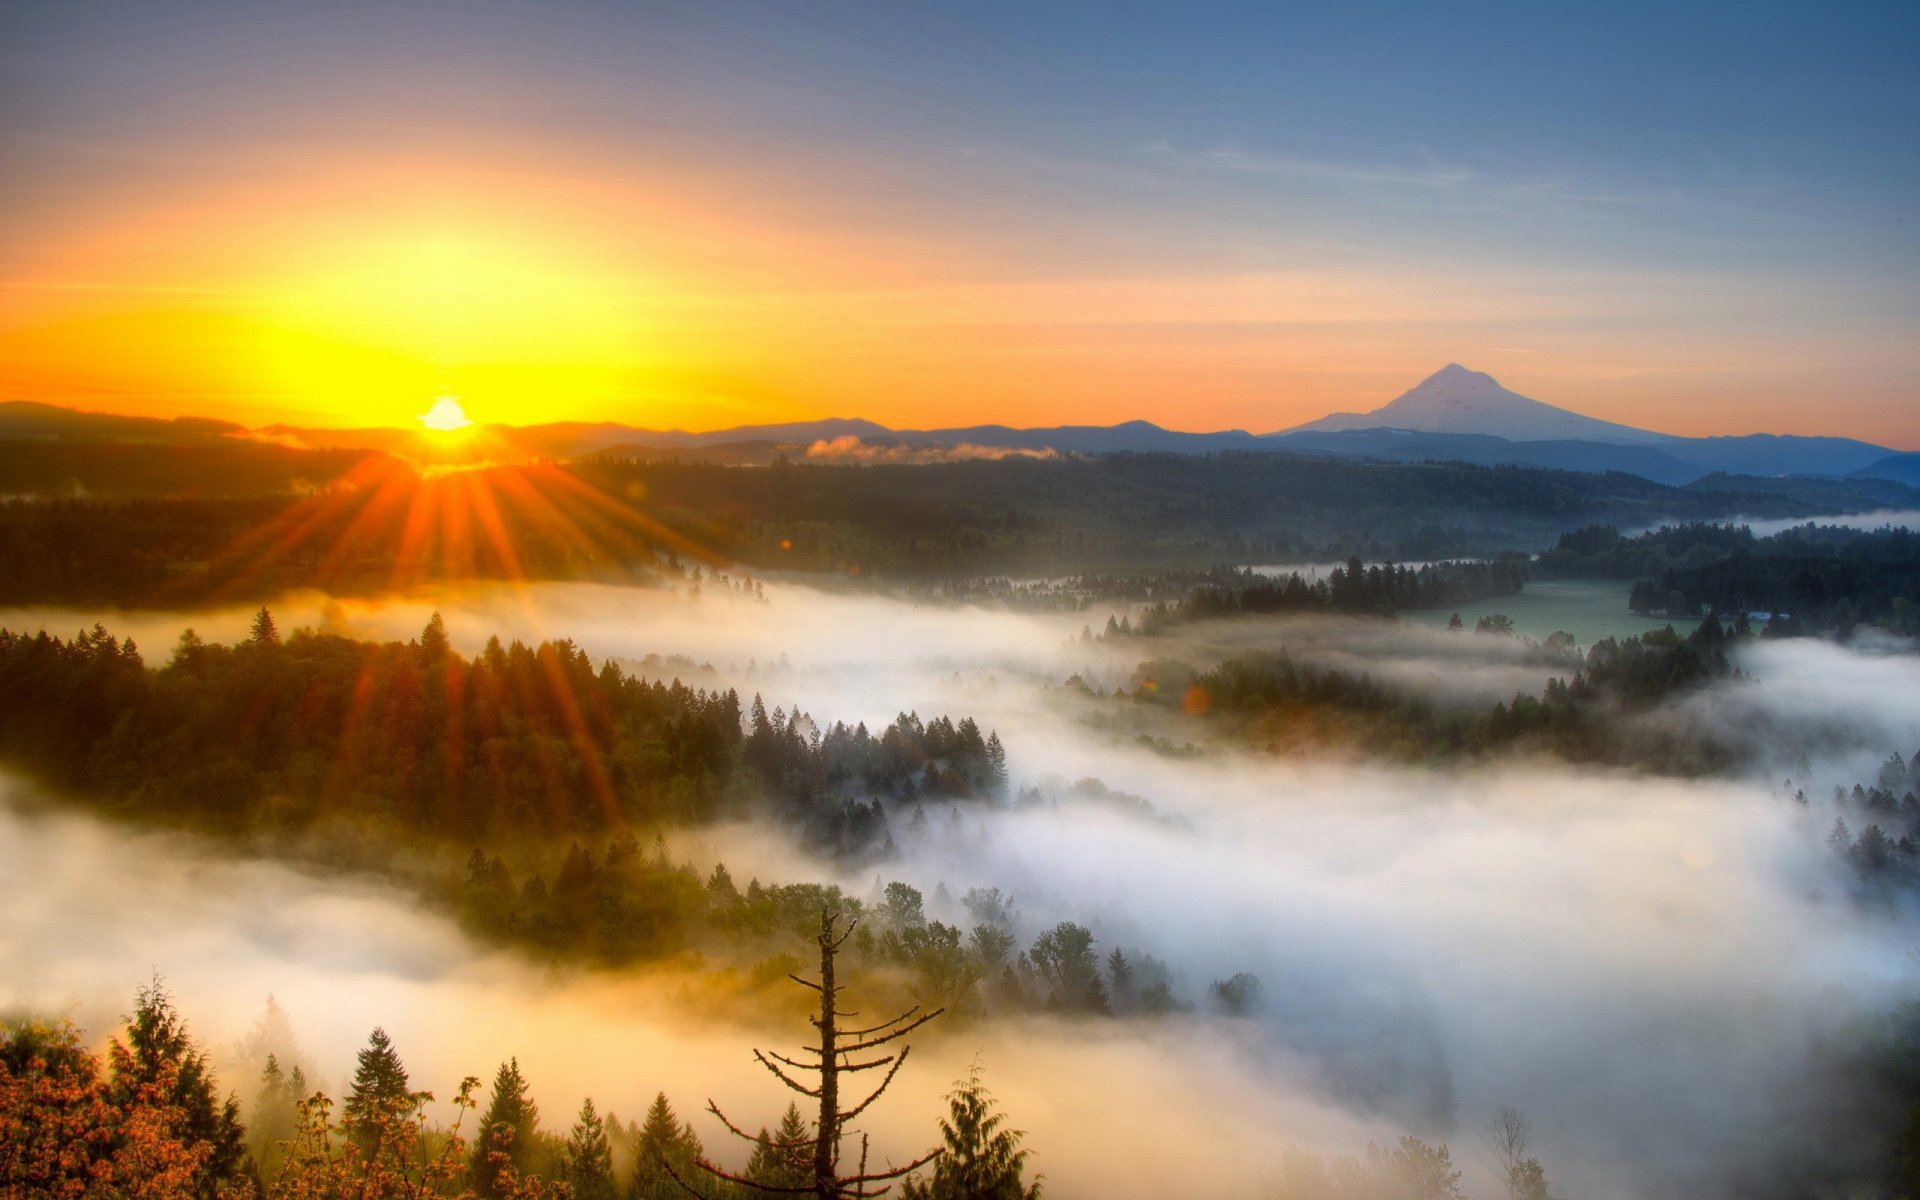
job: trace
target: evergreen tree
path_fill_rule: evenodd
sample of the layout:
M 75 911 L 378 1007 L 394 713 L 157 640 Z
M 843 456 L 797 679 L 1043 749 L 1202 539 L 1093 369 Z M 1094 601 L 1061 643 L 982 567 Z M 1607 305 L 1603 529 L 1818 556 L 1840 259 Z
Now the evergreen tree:
M 616 1200 L 617 1189 L 614 1177 L 611 1144 L 606 1127 L 596 1110 L 592 1100 L 588 1098 L 584 1101 L 578 1117 L 570 1133 L 565 1150 L 565 1178 L 572 1188 L 575 1200 Z
M 125 1109 L 152 1099 L 178 1112 L 169 1132 L 180 1144 L 207 1146 L 206 1156 L 192 1174 L 191 1194 L 204 1200 L 212 1200 L 225 1186 L 239 1183 L 247 1155 L 237 1099 L 216 1100 L 213 1074 L 204 1053 L 192 1039 L 158 976 L 136 993 L 135 1011 L 126 1019 L 126 1043 L 113 1042 L 111 1085 L 108 1092 L 111 1102 Z
M 510 1168 L 514 1175 L 529 1175 L 533 1163 L 538 1118 L 537 1107 L 528 1094 L 526 1082 L 514 1057 L 499 1067 L 493 1086 L 489 1106 L 476 1132 L 471 1161 L 471 1174 L 479 1194 L 489 1200 L 499 1200 L 512 1190 L 504 1169 Z
M 267 646 L 279 645 L 281 639 L 275 621 L 267 607 L 263 605 L 254 616 L 250 631 L 250 640 L 254 645 Z
M 407 1072 L 384 1029 L 376 1027 L 370 1035 L 368 1046 L 358 1053 L 355 1074 L 342 1109 L 342 1124 L 364 1142 L 377 1136 L 377 1125 L 381 1120 L 401 1116 L 411 1111 L 415 1102 L 414 1094 L 410 1092 Z
M 807 1188 L 815 1182 L 808 1157 L 814 1145 L 814 1140 L 796 1105 L 790 1102 L 776 1131 L 771 1134 L 762 1128 L 746 1167 L 745 1178 L 753 1183 L 775 1188 Z
M 253 1103 L 248 1139 L 250 1151 L 263 1176 L 270 1177 L 283 1152 L 283 1145 L 295 1137 L 297 1117 L 296 1106 L 305 1097 L 294 1087 L 299 1068 L 292 1077 L 283 1070 L 276 1055 L 269 1053 L 261 1078 L 261 1085 Z
M 986 745 L 986 758 L 990 784 L 996 792 L 1004 790 L 1009 779 L 1005 749 L 995 730 L 989 735 Z
M 1004 1118 L 982 1084 L 978 1062 L 949 1095 L 950 1116 L 940 1121 L 946 1152 L 935 1161 L 932 1178 L 925 1182 L 909 1178 L 902 1191 L 904 1200 L 1037 1200 L 1041 1190 L 1039 1180 L 1027 1185 L 1023 1178 L 1029 1152 L 1020 1148 L 1023 1132 L 1004 1128 Z
M 681 1125 L 665 1093 L 657 1094 L 640 1128 L 633 1174 L 627 1192 L 628 1200 L 684 1200 L 685 1193 L 668 1172 L 668 1165 L 684 1179 L 693 1179 L 693 1161 L 703 1153 L 703 1147 L 690 1125 Z
M 1120 949 L 1116 947 L 1107 958 L 1106 966 L 1113 1005 L 1118 1011 L 1125 1011 L 1131 1006 L 1134 994 L 1133 971 L 1131 964 Z
M 452 651 L 444 620 L 436 609 L 422 631 L 419 642 L 421 659 L 427 665 L 440 665 Z
M 305 1060 L 291 1022 L 285 1010 L 273 995 L 267 995 L 263 1010 L 248 1033 L 235 1047 L 235 1055 L 242 1063 L 264 1065 L 268 1057 L 277 1057 L 282 1072 L 290 1073 Z

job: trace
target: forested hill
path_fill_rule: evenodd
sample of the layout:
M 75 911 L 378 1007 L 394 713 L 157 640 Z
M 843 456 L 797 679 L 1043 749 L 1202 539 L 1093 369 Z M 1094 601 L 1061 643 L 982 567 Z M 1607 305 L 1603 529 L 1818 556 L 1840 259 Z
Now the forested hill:
M 1223 617 L 1286 614 L 1334 614 L 1390 616 L 1401 610 L 1446 608 L 1519 593 L 1527 576 L 1527 561 L 1520 555 L 1503 555 L 1491 561 L 1448 561 L 1412 566 L 1388 563 L 1366 567 L 1357 557 L 1331 570 L 1325 580 L 1309 579 L 1294 571 L 1280 577 L 1263 576 L 1250 570 L 1222 571 L 1178 601 L 1164 601 L 1146 607 L 1137 626 L 1138 632 L 1153 633 L 1181 623 Z
M 1584 524 L 1649 525 L 1661 521 L 1839 512 L 1879 501 L 1844 502 L 1828 486 L 1813 500 L 1788 488 L 1672 488 L 1631 476 L 1439 463 L 1357 463 L 1259 453 L 1137 455 L 850 467 L 781 462 L 765 469 L 604 459 L 421 475 L 378 457 L 296 495 L 35 499 L 0 502 L 0 604 L 40 602 L 151 605 L 266 599 L 295 586 L 361 593 L 445 578 L 633 579 L 694 562 L 904 579 L 1196 566 L 1300 557 L 1424 560 L 1535 549 Z
M 137 647 L 99 628 L 70 640 L 0 631 L 0 757 L 54 785 L 98 799 L 122 817 L 181 823 L 207 831 L 294 833 L 345 821 L 400 837 L 428 837 L 461 845 L 530 838 L 566 838 L 668 824 L 754 816 L 790 821 L 816 850 L 855 854 L 883 849 L 889 834 L 882 800 L 984 797 L 1004 784 L 1004 752 L 996 735 L 971 721 L 903 714 L 884 730 L 816 724 L 809 716 L 723 692 L 634 677 L 610 661 L 597 668 L 570 642 L 491 644 L 471 660 L 449 650 L 438 616 L 414 642 L 375 644 L 326 635 L 279 636 L 263 608 L 251 639 L 235 647 L 206 644 L 188 632 L 159 670 L 148 669 Z
M 1692 616 L 1704 612 L 1718 612 L 1731 621 L 1745 622 L 1758 612 L 1774 634 L 1848 633 L 1861 623 L 1874 623 L 1896 635 L 1920 635 L 1920 534 L 1898 526 L 1870 530 L 1810 524 L 1762 537 L 1746 527 L 1687 522 L 1624 538 L 1612 525 L 1592 526 L 1566 534 L 1534 564 L 1536 571 L 1549 577 L 1635 580 L 1629 603 L 1634 612 Z

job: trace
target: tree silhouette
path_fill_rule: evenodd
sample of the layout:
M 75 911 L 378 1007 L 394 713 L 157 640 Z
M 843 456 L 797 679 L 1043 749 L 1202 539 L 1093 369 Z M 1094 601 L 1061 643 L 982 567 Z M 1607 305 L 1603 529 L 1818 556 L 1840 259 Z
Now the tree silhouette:
M 280 636 L 275 621 L 267 607 L 263 605 L 255 614 L 250 630 L 250 641 L 257 645 L 270 646 L 279 644 Z
M 665 1094 L 657 1094 L 640 1128 L 633 1172 L 627 1192 L 628 1200 L 670 1200 L 684 1194 L 679 1172 L 692 1166 L 702 1155 L 702 1146 L 691 1126 L 680 1122 Z
M 537 1107 L 529 1096 L 525 1079 L 514 1057 L 499 1067 L 493 1086 L 489 1107 L 476 1132 L 470 1172 L 482 1197 L 497 1198 L 507 1194 L 502 1180 L 509 1178 L 503 1168 L 511 1166 L 516 1176 L 526 1174 L 531 1164 L 538 1119 Z
M 814 1196 L 821 1200 L 885 1195 L 894 1182 L 943 1154 L 939 1146 L 904 1166 L 869 1172 L 867 1138 L 862 1134 L 858 1169 L 842 1173 L 841 1144 L 849 1122 L 865 1111 L 886 1091 L 910 1054 L 910 1047 L 855 1062 L 854 1056 L 887 1046 L 942 1014 L 944 1008 L 921 1014 L 917 1006 L 876 1025 L 859 1029 L 841 1029 L 840 1020 L 859 1014 L 839 1009 L 836 1001 L 844 988 L 836 982 L 836 954 L 858 926 L 857 917 L 840 929 L 838 914 L 823 904 L 817 944 L 820 954 L 820 982 L 789 975 L 789 979 L 820 994 L 819 1016 L 809 1019 L 820 1039 L 818 1045 L 802 1047 L 813 1061 L 802 1061 L 770 1051 L 754 1050 L 754 1058 L 790 1089 L 818 1102 L 818 1113 L 812 1138 L 788 1134 L 799 1122 L 783 1123 L 780 1137 L 746 1133 L 709 1099 L 708 1109 L 732 1134 L 775 1156 L 804 1165 L 806 1183 L 776 1184 L 728 1172 L 701 1157 L 695 1164 L 717 1179 L 761 1193 Z M 881 1082 L 862 1100 L 848 1108 L 841 1108 L 840 1089 L 842 1075 L 887 1067 Z M 812 1073 L 819 1077 L 818 1086 L 809 1086 L 792 1072 Z M 690 1195 L 701 1195 L 675 1173 L 674 1178 Z
M 355 1074 L 341 1113 L 343 1125 L 364 1143 L 377 1137 L 384 1118 L 396 1118 L 408 1112 L 416 1103 L 415 1096 L 410 1090 L 407 1072 L 384 1029 L 377 1026 L 370 1035 L 368 1046 L 358 1053 Z
M 806 1152 L 811 1145 L 805 1121 L 796 1104 L 790 1102 L 778 1127 L 771 1135 L 763 1128 L 746 1169 L 746 1178 L 750 1184 L 765 1184 L 811 1192 L 811 1163 Z
M 587 1098 L 570 1133 L 564 1153 L 565 1180 L 572 1187 L 575 1200 L 615 1200 L 617 1193 L 614 1177 L 611 1147 L 606 1128 L 591 1099 Z

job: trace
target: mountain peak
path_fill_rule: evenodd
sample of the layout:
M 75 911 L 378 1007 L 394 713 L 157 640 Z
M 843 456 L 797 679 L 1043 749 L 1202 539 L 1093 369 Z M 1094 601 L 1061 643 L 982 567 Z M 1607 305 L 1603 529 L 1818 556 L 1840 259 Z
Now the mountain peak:
M 1338 414 L 1297 427 L 1298 432 L 1330 432 L 1368 428 L 1392 428 L 1434 433 L 1490 435 L 1513 441 L 1579 440 L 1624 443 L 1649 443 L 1669 440 L 1667 436 L 1585 416 L 1535 400 L 1506 389 L 1491 375 L 1451 362 L 1384 406 L 1365 414 Z

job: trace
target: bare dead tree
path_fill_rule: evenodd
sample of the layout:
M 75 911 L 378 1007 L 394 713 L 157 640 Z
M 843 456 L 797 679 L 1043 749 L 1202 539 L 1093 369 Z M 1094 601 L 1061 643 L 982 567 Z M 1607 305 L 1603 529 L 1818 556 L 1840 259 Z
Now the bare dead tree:
M 1502 1181 L 1508 1185 L 1510 1200 L 1520 1200 L 1519 1183 L 1523 1166 L 1528 1160 L 1532 1137 L 1532 1122 L 1514 1107 L 1502 1105 L 1481 1130 L 1482 1146 L 1489 1161 Z
M 895 1181 L 932 1161 L 944 1151 L 938 1147 L 902 1167 L 869 1172 L 867 1138 L 861 1134 L 859 1164 L 853 1174 L 840 1174 L 840 1147 L 848 1123 L 865 1111 L 886 1091 L 910 1054 L 910 1047 L 857 1061 L 854 1056 L 878 1051 L 944 1013 L 944 1008 L 921 1014 L 917 1005 L 891 1019 L 866 1028 L 841 1029 L 840 1020 L 860 1015 L 836 1007 L 842 987 L 836 982 L 835 956 L 859 923 L 856 917 L 839 930 L 839 919 L 830 906 L 823 906 L 817 943 L 820 953 L 820 978 L 817 983 L 789 974 L 791 980 L 820 994 L 819 1016 L 809 1019 L 819 1035 L 819 1045 L 801 1047 L 812 1060 L 802 1061 L 769 1051 L 753 1050 L 754 1057 L 788 1088 L 819 1102 L 813 1138 L 765 1142 L 777 1154 L 797 1164 L 810 1161 L 813 1182 L 805 1185 L 780 1186 L 763 1183 L 727 1171 L 700 1157 L 694 1164 L 712 1176 L 763 1193 L 816 1197 L 820 1200 L 883 1196 Z M 887 1067 L 880 1084 L 855 1105 L 842 1109 L 840 1097 L 841 1076 Z M 760 1146 L 762 1139 L 740 1128 L 710 1099 L 707 1109 L 735 1136 Z M 790 1072 L 817 1074 L 819 1085 L 811 1087 Z M 700 1194 L 676 1174 L 674 1178 L 692 1195 Z

